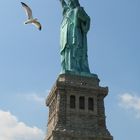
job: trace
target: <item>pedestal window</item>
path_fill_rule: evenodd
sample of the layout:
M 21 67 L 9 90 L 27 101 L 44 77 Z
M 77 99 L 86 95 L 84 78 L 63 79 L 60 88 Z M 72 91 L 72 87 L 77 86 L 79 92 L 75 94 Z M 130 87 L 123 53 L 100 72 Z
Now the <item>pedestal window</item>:
M 92 98 L 88 98 L 88 110 L 93 111 L 94 111 L 94 99 Z
M 85 109 L 85 98 L 86 97 L 82 96 L 80 97 L 79 98 L 79 108 L 81 109 Z
M 76 105 L 76 99 L 74 95 L 71 95 L 70 98 L 70 107 L 71 109 L 75 109 Z

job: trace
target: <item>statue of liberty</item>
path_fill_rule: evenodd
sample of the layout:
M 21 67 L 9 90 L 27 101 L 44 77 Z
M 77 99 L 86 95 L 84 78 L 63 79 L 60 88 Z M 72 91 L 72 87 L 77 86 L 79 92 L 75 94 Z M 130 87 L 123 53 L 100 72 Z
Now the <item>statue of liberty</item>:
M 65 73 L 70 72 L 77 74 L 90 74 L 89 65 L 88 65 L 87 46 L 87 32 L 89 31 L 90 25 L 90 18 L 85 11 L 83 7 L 81 7 L 78 0 L 60 0 L 63 10 L 63 19 L 61 24 L 60 39 L 60 44 L 61 48 L 60 52 L 61 56 L 61 73 Z

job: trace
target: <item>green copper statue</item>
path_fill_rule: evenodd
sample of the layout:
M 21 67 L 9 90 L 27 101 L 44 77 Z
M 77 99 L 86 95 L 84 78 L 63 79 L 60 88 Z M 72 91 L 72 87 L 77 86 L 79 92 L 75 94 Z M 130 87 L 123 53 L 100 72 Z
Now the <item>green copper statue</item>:
M 90 74 L 89 65 L 88 65 L 87 46 L 87 32 L 89 31 L 90 25 L 90 18 L 84 10 L 84 8 L 80 6 L 79 1 L 77 0 L 60 0 L 63 10 L 63 19 L 61 25 L 60 43 L 61 47 L 60 54 L 61 52 L 61 69 L 62 67 L 61 73 L 65 73 L 70 72 L 80 74 L 84 73 L 85 74 Z

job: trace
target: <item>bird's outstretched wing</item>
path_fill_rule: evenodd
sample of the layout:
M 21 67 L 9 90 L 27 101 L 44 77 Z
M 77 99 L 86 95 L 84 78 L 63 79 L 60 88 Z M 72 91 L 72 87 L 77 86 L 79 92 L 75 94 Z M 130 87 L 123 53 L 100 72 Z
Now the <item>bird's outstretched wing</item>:
M 40 23 L 41 22 L 35 21 L 33 21 L 32 24 L 35 25 L 40 31 L 42 28 L 42 27 Z
M 27 16 L 28 16 L 28 20 L 29 19 L 33 18 L 32 11 L 30 7 L 26 4 L 22 2 L 21 3 L 25 11 Z

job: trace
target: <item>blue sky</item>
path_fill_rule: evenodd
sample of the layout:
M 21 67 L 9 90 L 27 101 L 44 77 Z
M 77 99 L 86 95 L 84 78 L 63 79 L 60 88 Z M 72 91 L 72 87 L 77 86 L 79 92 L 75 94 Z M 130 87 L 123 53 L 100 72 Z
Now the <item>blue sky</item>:
M 27 140 L 36 139 L 41 140 L 46 130 L 48 110 L 45 106 L 45 99 L 60 72 L 59 38 L 59 29 L 62 18 L 61 8 L 59 0 L 53 0 L 49 1 L 45 0 L 40 1 L 26 0 L 23 1 L 31 6 L 33 10 L 34 16 L 38 17 L 44 29 L 40 32 L 33 26 L 27 25 L 26 27 L 23 23 L 26 17 L 19 0 L 5 0 L 0 2 L 0 15 L 1 19 L 0 26 L 0 139 L 7 140 Z M 139 87 L 140 77 L 140 26 L 140 0 L 88 0 L 88 1 L 80 0 L 81 4 L 85 9 L 91 18 L 91 28 L 88 34 L 88 53 L 90 69 L 92 73 L 97 73 L 101 81 L 100 86 L 109 86 L 109 95 L 106 97 L 105 102 L 107 121 L 107 127 L 114 137 L 115 140 L 131 140 L 140 138 L 139 134 L 140 126 L 140 85 Z M 25 133 L 16 132 L 20 130 Z M 9 127 L 10 123 L 13 127 Z M 7 132 L 13 132 L 11 134 Z

